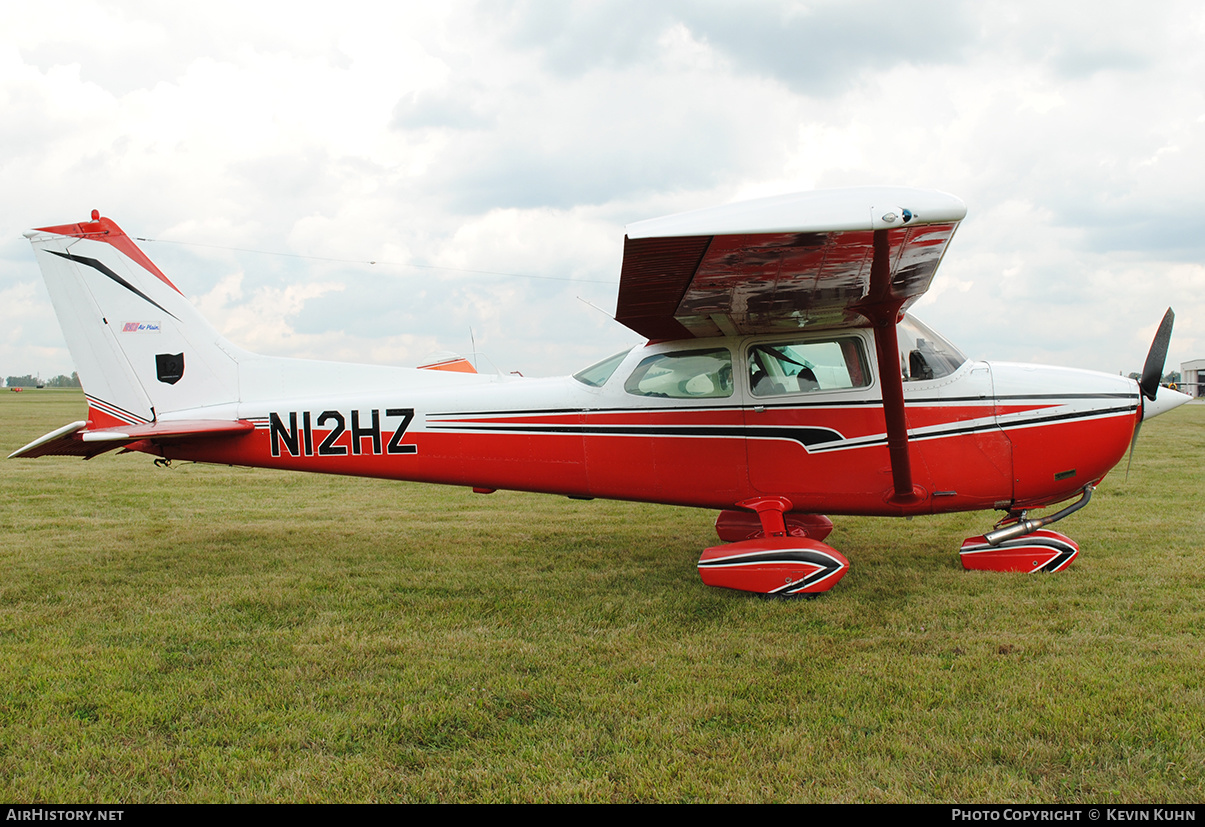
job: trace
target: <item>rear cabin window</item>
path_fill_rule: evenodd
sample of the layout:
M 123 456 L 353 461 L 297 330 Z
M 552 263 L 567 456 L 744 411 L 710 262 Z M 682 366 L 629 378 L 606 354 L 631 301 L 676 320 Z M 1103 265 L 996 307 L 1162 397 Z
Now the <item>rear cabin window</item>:
M 642 360 L 625 382 L 625 391 L 640 396 L 667 398 L 717 398 L 730 397 L 733 392 L 733 371 L 731 354 L 726 348 L 658 354 Z
M 762 397 L 798 393 L 849 389 L 869 386 L 871 380 L 861 339 L 857 337 L 844 337 L 830 340 L 819 340 L 754 345 L 750 350 L 749 371 L 751 389 L 754 396 Z

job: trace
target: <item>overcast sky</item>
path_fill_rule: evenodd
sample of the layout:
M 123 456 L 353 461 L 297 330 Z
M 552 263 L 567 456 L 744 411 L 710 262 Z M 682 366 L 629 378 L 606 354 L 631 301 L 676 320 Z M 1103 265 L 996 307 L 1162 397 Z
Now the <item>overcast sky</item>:
M 85 219 L 94 207 L 121 225 L 185 292 L 234 343 L 269 354 L 412 365 L 439 351 L 481 351 L 501 370 L 540 376 L 570 372 L 640 339 L 612 320 L 625 223 L 685 210 L 792 191 L 875 184 L 937 188 L 959 195 L 970 210 L 916 314 L 974 357 L 1059 364 L 1113 372 L 1139 370 L 1158 322 L 1169 304 L 1178 312 L 1167 368 L 1205 355 L 1205 13 L 1199 2 L 606 2 L 275 3 L 59 0 L 42 12 L 27 4 L 0 4 L 0 375 L 69 373 L 73 368 L 23 229 Z

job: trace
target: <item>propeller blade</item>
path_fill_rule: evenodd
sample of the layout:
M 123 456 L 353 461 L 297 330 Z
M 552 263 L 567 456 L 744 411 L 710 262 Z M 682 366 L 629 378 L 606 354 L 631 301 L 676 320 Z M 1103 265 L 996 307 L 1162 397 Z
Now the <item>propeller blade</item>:
M 1139 385 L 1144 397 L 1150 400 L 1155 400 L 1162 376 L 1175 316 L 1173 311 L 1169 307 L 1156 333 L 1146 360 Z

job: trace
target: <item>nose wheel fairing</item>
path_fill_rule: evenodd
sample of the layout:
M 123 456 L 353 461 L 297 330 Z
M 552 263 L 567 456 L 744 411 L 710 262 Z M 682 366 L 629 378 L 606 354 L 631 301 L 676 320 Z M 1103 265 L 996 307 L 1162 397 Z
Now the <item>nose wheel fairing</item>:
M 1030 534 L 991 545 L 984 536 L 969 538 L 963 542 L 959 557 L 963 567 L 968 570 L 1011 572 L 1055 572 L 1065 570 L 1079 553 L 1079 546 L 1067 536 L 1049 529 L 1040 529 Z

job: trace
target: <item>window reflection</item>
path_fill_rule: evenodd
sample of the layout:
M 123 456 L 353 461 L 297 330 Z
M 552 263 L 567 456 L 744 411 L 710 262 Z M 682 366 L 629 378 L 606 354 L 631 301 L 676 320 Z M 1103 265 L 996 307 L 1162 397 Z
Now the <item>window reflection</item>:
M 750 351 L 750 386 L 755 396 L 769 396 L 796 393 L 846 389 L 869 386 L 871 380 L 860 337 L 842 337 L 828 340 L 816 340 L 756 345 Z
M 718 398 L 731 396 L 733 392 L 732 356 L 726 348 L 658 354 L 642 360 L 624 384 L 628 393 L 642 396 L 670 398 Z

